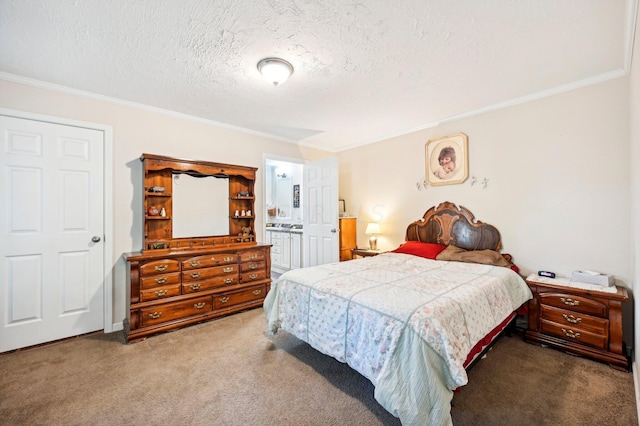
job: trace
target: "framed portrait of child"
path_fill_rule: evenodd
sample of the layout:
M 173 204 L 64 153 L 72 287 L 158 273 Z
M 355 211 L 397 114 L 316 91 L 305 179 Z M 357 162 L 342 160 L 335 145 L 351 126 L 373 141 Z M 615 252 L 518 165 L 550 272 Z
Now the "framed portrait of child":
M 425 146 L 426 179 L 429 184 L 434 186 L 441 185 L 458 184 L 464 182 L 468 177 L 468 136 L 462 132 L 450 135 L 428 140 Z

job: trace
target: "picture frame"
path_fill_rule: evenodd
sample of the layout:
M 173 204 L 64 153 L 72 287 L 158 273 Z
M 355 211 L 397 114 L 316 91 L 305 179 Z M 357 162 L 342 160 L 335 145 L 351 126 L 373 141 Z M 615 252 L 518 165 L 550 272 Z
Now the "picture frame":
M 298 184 L 294 184 L 293 187 L 293 208 L 299 208 L 300 206 L 300 185 Z
M 468 138 L 466 134 L 460 132 L 446 136 L 427 140 L 425 147 L 425 159 L 426 179 L 429 185 L 435 186 L 457 184 L 463 183 L 468 177 Z
M 344 217 L 346 214 L 346 204 L 344 199 L 339 199 L 339 217 Z

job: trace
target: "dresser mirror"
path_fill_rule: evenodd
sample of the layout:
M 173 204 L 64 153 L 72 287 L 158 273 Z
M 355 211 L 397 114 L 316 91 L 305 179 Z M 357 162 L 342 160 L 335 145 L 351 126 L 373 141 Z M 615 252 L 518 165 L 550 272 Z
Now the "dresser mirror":
M 254 187 L 257 168 L 194 160 L 185 160 L 144 153 L 141 158 L 144 166 L 144 250 L 162 250 L 208 248 L 225 244 L 255 242 L 255 213 L 254 209 L 255 199 Z
M 196 177 L 185 173 L 173 174 L 173 238 L 204 237 L 218 235 L 229 235 L 229 212 L 228 208 L 229 192 L 229 178 L 210 176 L 202 176 Z M 204 198 L 203 194 L 208 194 Z

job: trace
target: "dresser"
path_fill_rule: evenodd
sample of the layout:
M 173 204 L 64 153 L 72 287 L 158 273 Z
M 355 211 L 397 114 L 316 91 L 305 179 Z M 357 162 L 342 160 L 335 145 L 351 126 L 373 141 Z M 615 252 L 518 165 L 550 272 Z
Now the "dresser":
M 340 261 L 344 261 L 353 259 L 351 250 L 357 248 L 356 234 L 357 218 L 353 217 L 343 217 L 339 218 L 340 240 L 339 251 L 340 257 Z
M 122 255 L 127 263 L 127 316 L 124 321 L 124 331 L 127 342 L 135 342 L 154 334 L 261 306 L 271 284 L 271 266 L 270 245 L 255 242 L 255 180 L 256 168 L 204 161 L 179 159 L 153 154 L 142 154 L 143 171 L 142 191 L 143 247 L 141 251 Z
M 525 333 L 526 341 L 550 346 L 571 353 L 587 357 L 607 363 L 614 368 L 627 371 L 629 365 L 623 341 L 622 312 L 622 304 L 629 299 L 625 288 L 617 287 L 615 293 L 589 290 L 537 281 L 530 276 L 526 281 L 533 294 L 533 299 L 529 300 L 528 328 Z
M 125 334 L 128 342 L 134 342 L 150 335 L 237 312 L 262 305 L 263 300 L 270 288 L 270 257 L 269 246 L 257 244 L 243 247 L 238 246 L 179 252 L 151 253 L 129 253 L 124 256 L 127 262 L 128 301 L 129 311 L 125 323 Z

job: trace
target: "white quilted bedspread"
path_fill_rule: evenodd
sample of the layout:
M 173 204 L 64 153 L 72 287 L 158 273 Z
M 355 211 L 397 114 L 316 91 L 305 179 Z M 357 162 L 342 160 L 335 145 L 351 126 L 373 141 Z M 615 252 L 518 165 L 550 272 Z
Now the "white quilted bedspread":
M 273 285 L 264 303 L 269 332 L 274 333 L 280 328 L 309 343 L 312 347 L 349 365 L 370 380 L 375 386 L 375 396 L 384 408 L 401 419 L 403 424 L 428 425 L 451 424 L 450 405 L 452 390 L 467 383 L 467 375 L 463 365 L 471 348 L 510 314 L 531 297 L 531 292 L 522 278 L 510 269 L 488 265 L 430 260 L 406 254 L 384 253 L 378 256 L 290 271 L 282 275 Z

